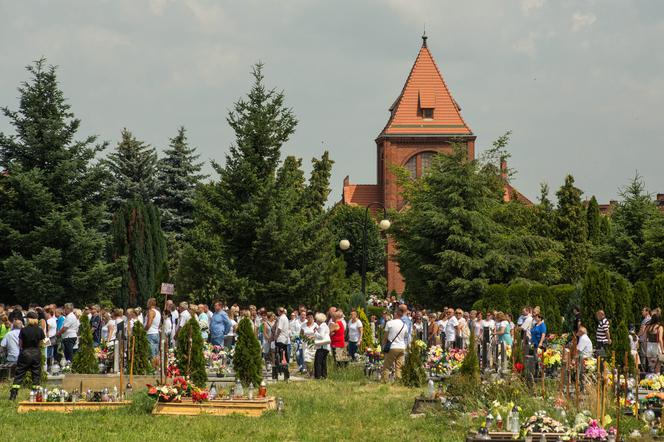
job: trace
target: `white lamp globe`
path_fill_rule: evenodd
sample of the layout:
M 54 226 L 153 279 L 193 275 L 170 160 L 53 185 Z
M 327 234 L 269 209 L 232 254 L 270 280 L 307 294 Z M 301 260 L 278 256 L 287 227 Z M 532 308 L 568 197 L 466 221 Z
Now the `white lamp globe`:
M 343 251 L 345 251 L 349 249 L 351 245 L 349 240 L 345 239 L 342 239 L 339 243 L 339 248 Z
M 380 221 L 379 226 L 380 230 L 385 231 L 389 229 L 391 225 L 391 223 L 389 220 L 385 219 L 384 219 Z

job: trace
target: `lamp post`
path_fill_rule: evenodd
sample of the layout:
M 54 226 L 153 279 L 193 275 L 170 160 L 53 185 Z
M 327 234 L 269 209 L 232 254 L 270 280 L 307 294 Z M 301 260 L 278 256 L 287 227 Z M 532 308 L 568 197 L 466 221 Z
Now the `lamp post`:
M 380 230 L 385 231 L 390 228 L 391 224 L 387 217 L 387 212 L 385 206 L 379 202 L 372 202 L 365 207 L 365 214 L 362 226 L 363 231 L 362 244 L 361 283 L 361 291 L 366 301 L 366 277 L 367 255 L 367 234 L 369 214 L 369 208 L 376 206 L 382 208 L 383 212 L 383 218 L 378 225 Z M 347 251 L 351 246 L 349 239 L 342 239 L 339 243 L 339 248 L 343 251 Z

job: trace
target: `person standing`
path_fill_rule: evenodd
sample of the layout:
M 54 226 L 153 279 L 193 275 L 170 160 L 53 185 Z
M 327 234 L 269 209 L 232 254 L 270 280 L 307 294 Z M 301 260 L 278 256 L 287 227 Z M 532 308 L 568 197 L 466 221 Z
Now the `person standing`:
M 209 325 L 210 317 L 208 314 L 208 310 L 207 305 L 203 304 L 198 304 L 198 321 L 200 325 L 201 332 L 202 338 L 204 342 L 208 342 L 209 334 Z
M 80 323 L 74 312 L 74 307 L 72 303 L 67 303 L 64 305 L 65 319 L 62 328 L 55 335 L 61 337 L 63 346 L 64 356 L 67 362 L 71 363 L 74 355 L 74 348 L 77 342 L 77 339 Z
M 57 321 L 55 317 L 55 312 L 51 307 L 47 307 L 45 311 L 46 316 L 47 328 L 47 334 L 46 334 L 49 339 L 49 344 L 47 348 L 47 365 L 52 367 L 54 360 L 55 355 L 55 351 L 57 340 L 56 336 L 57 330 Z
M 595 314 L 598 321 L 596 336 L 597 348 L 601 351 L 606 350 L 611 343 L 610 330 L 610 326 L 609 321 L 606 317 L 604 310 L 600 310 Z
M 401 380 L 401 370 L 404 360 L 406 345 L 406 325 L 402 320 L 402 310 L 398 308 L 395 314 L 395 319 L 388 321 L 385 327 L 385 331 L 382 344 L 384 349 L 389 342 L 389 351 L 385 354 L 383 367 L 381 375 L 382 382 L 386 382 L 388 378 L 388 372 L 394 368 L 395 380 Z
M 40 344 L 45 338 L 45 334 L 42 328 L 38 326 L 38 316 L 36 312 L 29 312 L 27 316 L 28 322 L 28 326 L 22 329 L 19 334 L 20 352 L 17 363 L 16 373 L 12 387 L 10 391 L 10 400 L 15 400 L 24 377 L 29 369 L 31 373 L 33 386 L 41 384 L 41 374 L 42 368 L 41 361 Z
M 6 362 L 10 364 L 16 364 L 20 353 L 20 347 L 19 338 L 20 332 L 23 327 L 23 323 L 19 320 L 15 320 L 12 326 L 10 331 L 4 336 L 0 342 L 0 347 L 4 350 L 6 357 Z
M 327 356 L 330 350 L 330 345 L 331 341 L 329 328 L 326 322 L 327 316 L 323 313 L 317 313 L 315 316 L 316 325 L 314 335 L 314 343 L 316 350 L 314 358 L 314 379 L 327 379 Z
M 291 314 L 291 319 L 289 324 L 290 330 L 290 336 L 289 355 L 294 355 L 298 366 L 298 371 L 303 372 L 303 362 L 300 357 L 301 353 L 301 346 L 300 333 L 302 322 L 300 319 L 299 314 L 297 310 L 293 310 Z
M 145 328 L 148 341 L 150 346 L 151 354 L 153 358 L 159 354 L 160 333 L 161 315 L 160 311 L 156 308 L 157 302 L 155 298 L 149 298 L 147 302 L 147 311 L 145 323 Z
M 289 380 L 289 371 L 288 366 L 289 362 L 288 347 L 290 340 L 290 326 L 288 318 L 286 314 L 286 309 L 282 307 L 277 308 L 278 318 L 276 325 L 275 336 L 274 340 L 275 344 L 276 357 L 275 364 L 273 368 L 273 379 L 276 379 L 279 371 L 283 372 L 285 380 Z
M 351 312 L 351 318 L 348 324 L 348 350 L 351 360 L 355 360 L 356 355 L 358 351 L 359 345 L 361 341 L 363 332 L 363 325 L 358 316 L 357 311 L 353 310 Z
M 583 358 L 589 358 L 593 356 L 593 347 L 592 343 L 590 339 L 587 335 L 587 331 L 585 327 L 579 326 L 577 333 L 578 340 L 577 345 L 577 350 L 579 355 Z
M 101 341 L 102 329 L 103 325 L 101 316 L 100 315 L 100 306 L 96 305 L 92 305 L 90 309 L 90 324 L 93 336 L 93 344 L 96 348 L 100 345 Z
M 646 348 L 646 357 L 648 361 L 648 372 L 658 374 L 660 373 L 662 355 L 664 355 L 664 332 L 660 322 L 660 316 L 654 313 L 645 328 Z
M 412 320 L 410 317 L 410 313 L 406 304 L 400 304 L 398 308 L 402 313 L 401 319 L 406 325 L 406 338 L 405 343 L 407 349 L 410 344 L 412 333 Z
M 224 312 L 224 304 L 220 301 L 216 301 L 213 306 L 214 310 L 210 324 L 210 341 L 212 345 L 224 347 L 225 337 L 231 330 L 231 322 L 225 310 Z
M 456 338 L 458 330 L 459 321 L 455 315 L 454 309 L 450 308 L 447 311 L 447 321 L 445 324 L 445 348 L 449 350 L 450 349 L 454 348 L 456 342 Z
M 338 366 L 346 362 L 344 353 L 345 347 L 345 328 L 344 323 L 342 320 L 343 312 L 335 310 L 332 314 L 332 321 L 329 325 L 332 352 L 333 358 Z

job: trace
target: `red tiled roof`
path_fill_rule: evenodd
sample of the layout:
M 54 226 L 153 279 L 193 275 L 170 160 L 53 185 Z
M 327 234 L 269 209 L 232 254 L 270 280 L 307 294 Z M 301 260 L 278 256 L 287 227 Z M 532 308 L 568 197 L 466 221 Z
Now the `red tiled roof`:
M 380 185 L 354 184 L 350 184 L 347 179 L 344 182 L 342 199 L 342 203 L 350 205 L 366 206 L 374 202 L 382 202 L 382 197 Z
M 394 135 L 398 134 L 417 135 L 472 135 L 472 131 L 461 117 L 460 108 L 452 96 L 424 40 L 423 44 L 420 50 L 401 93 L 390 109 L 391 115 L 381 135 Z M 433 119 L 423 119 L 421 108 L 433 108 Z
M 533 204 L 526 196 L 521 193 L 509 183 L 505 183 L 505 188 L 504 201 L 507 202 L 511 201 L 515 197 L 520 202 L 528 206 L 532 206 Z

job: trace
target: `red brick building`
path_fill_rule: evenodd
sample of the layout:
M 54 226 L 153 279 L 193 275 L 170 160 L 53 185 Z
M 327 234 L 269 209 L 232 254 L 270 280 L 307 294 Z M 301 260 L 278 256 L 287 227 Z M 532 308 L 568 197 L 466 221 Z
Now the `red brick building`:
M 447 85 L 427 46 L 427 37 L 423 36 L 422 45 L 402 90 L 399 96 L 389 109 L 390 114 L 387 123 L 376 139 L 377 165 L 377 184 L 351 184 L 349 177 L 344 178 L 342 203 L 363 206 L 373 202 L 383 203 L 387 209 L 402 210 L 403 202 L 395 176 L 390 169 L 392 165 L 404 166 L 415 177 L 420 177 L 430 164 L 432 156 L 437 153 L 451 153 L 453 143 L 465 144 L 470 158 L 474 158 L 476 137 L 461 115 L 461 108 L 453 98 Z M 388 292 L 394 290 L 398 293 L 402 293 L 405 285 L 397 264 L 392 258 L 395 252 L 394 243 L 390 240 L 388 244 L 388 262 L 386 267 Z

